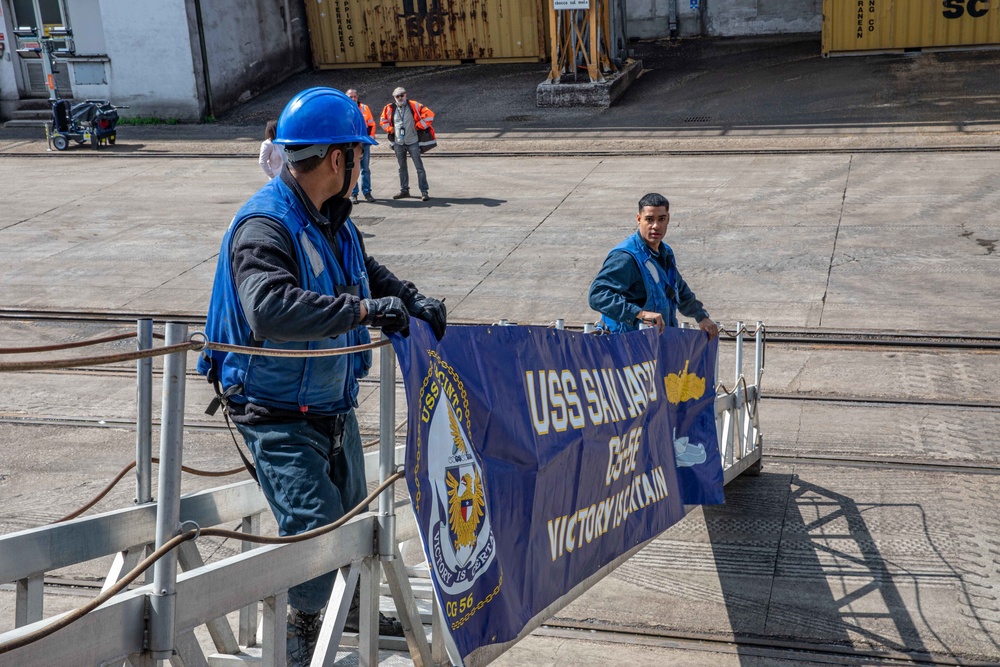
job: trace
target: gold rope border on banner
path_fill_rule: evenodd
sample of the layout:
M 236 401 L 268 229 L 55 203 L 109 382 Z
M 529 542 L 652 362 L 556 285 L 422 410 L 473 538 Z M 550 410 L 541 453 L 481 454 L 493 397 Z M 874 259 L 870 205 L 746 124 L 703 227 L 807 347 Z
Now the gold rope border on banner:
M 449 374 L 461 393 L 467 431 L 471 431 L 471 419 L 468 395 L 465 389 L 464 384 L 453 366 L 444 361 L 434 350 L 427 350 L 428 356 L 432 362 L 421 386 L 420 394 L 423 395 L 430 380 L 433 376 L 434 364 L 436 363 Z M 501 565 L 497 563 L 500 570 L 500 576 L 497 584 L 493 591 L 484 598 L 471 610 L 459 620 L 450 623 L 450 627 L 454 630 L 460 627 L 494 598 L 500 591 L 503 581 L 503 570 Z M 419 476 L 421 453 L 421 430 L 417 428 L 417 445 L 416 464 L 413 470 L 415 485 L 417 489 L 414 500 L 414 504 L 419 512 L 420 491 Z
M 503 581 L 503 571 L 501 566 L 500 578 L 497 585 L 493 591 L 482 600 L 468 613 L 458 621 L 451 623 L 452 630 L 456 630 L 472 617 L 476 612 L 480 610 L 494 598 L 500 591 Z

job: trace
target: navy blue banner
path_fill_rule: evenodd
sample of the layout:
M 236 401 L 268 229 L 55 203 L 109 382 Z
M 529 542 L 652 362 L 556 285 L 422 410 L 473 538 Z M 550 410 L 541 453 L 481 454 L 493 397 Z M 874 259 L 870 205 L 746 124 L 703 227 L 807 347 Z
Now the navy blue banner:
M 413 318 L 409 338 L 392 337 L 405 380 L 408 410 L 406 477 L 433 580 L 449 628 L 463 659 L 481 646 L 512 641 L 535 615 L 613 559 L 670 527 L 683 516 L 683 504 L 723 503 L 723 477 L 714 417 L 716 343 L 700 331 L 668 328 L 662 335 L 651 329 L 619 335 L 592 335 L 540 327 L 456 326 L 438 343 L 425 323 Z

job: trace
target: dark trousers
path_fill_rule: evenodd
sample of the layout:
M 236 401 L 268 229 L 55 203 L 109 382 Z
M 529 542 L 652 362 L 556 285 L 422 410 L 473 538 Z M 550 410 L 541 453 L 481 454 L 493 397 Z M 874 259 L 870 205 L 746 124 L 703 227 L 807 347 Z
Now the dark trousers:
M 362 446 L 356 415 L 353 410 L 344 415 L 343 435 L 339 451 L 332 430 L 325 427 L 331 422 L 321 421 L 316 424 L 305 420 L 265 425 L 237 425 L 255 459 L 261 489 L 267 498 L 278 524 L 280 535 L 295 535 L 333 522 L 360 503 L 367 494 Z M 335 570 L 291 588 L 288 597 L 290 606 L 305 613 L 317 613 L 327 604 L 336 576 Z

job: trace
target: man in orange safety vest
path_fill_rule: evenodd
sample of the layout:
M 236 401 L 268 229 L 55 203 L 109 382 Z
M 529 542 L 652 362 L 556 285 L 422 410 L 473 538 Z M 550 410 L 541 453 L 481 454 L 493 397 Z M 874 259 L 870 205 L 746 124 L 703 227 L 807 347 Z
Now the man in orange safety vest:
M 429 201 L 428 184 L 420 152 L 436 142 L 435 135 L 432 125 L 434 114 L 429 108 L 419 102 L 408 100 L 406 90 L 398 86 L 393 92 L 394 101 L 384 107 L 380 121 L 381 127 L 385 131 L 396 155 L 399 170 L 400 190 L 393 198 L 398 199 L 409 197 L 409 176 L 406 158 L 408 153 L 415 166 L 422 201 Z
M 363 155 L 361 161 L 359 182 L 354 187 L 352 193 L 352 203 L 357 204 L 359 189 L 367 202 L 376 202 L 371 192 L 370 153 L 370 146 L 366 144 L 363 148 Z M 352 88 L 345 91 L 348 97 L 358 104 L 366 124 L 369 136 L 375 139 L 376 125 L 371 110 L 367 105 L 360 102 L 357 90 Z

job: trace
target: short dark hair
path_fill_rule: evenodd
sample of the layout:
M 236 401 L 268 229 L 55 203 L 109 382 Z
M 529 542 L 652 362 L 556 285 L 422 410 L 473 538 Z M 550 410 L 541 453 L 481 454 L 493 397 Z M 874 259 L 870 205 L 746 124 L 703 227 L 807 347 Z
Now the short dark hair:
M 641 198 L 638 203 L 638 209 L 640 213 L 644 207 L 665 207 L 669 213 L 669 201 L 663 195 L 656 193 L 648 193 Z
M 316 155 L 293 162 L 289 164 L 299 173 L 308 173 L 316 169 L 327 156 L 334 151 L 339 150 L 346 154 L 348 148 L 353 144 L 336 144 L 330 146 L 326 154 L 322 157 Z M 310 144 L 298 144 L 294 145 L 287 145 L 285 150 L 293 151 L 308 147 Z

